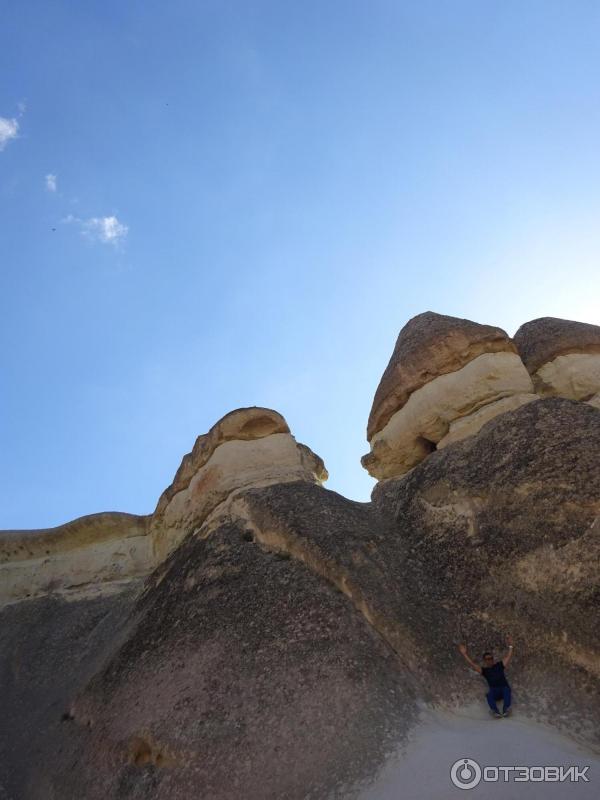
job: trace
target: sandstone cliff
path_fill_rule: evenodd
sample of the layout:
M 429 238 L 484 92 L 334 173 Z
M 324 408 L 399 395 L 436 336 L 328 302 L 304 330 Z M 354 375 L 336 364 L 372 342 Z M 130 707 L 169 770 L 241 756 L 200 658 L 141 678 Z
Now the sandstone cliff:
M 0 797 L 54 799 L 326 798 L 360 796 L 410 738 L 426 708 L 457 710 L 482 706 L 483 687 L 455 653 L 458 641 L 467 640 L 475 653 L 501 646 L 508 629 L 515 639 L 514 686 L 519 717 L 543 722 L 589 748 L 600 748 L 600 651 L 596 629 L 600 582 L 600 412 L 590 401 L 600 389 L 589 366 L 569 386 L 585 384 L 584 394 L 565 397 L 564 383 L 537 380 L 541 366 L 566 355 L 596 353 L 589 330 L 578 349 L 571 332 L 567 352 L 558 344 L 540 353 L 520 334 L 513 341 L 500 329 L 428 313 L 412 320 L 401 334 L 377 395 L 369 427 L 372 451 L 365 464 L 381 479 L 369 504 L 354 502 L 324 488 L 324 463 L 306 447 L 295 442 L 282 415 L 267 409 L 238 409 L 199 438 L 150 516 L 96 515 L 52 531 L 0 535 L 8 584 L 0 617 L 0 671 L 4 710 L 0 724 Z M 131 552 L 115 572 L 115 554 L 135 541 Z

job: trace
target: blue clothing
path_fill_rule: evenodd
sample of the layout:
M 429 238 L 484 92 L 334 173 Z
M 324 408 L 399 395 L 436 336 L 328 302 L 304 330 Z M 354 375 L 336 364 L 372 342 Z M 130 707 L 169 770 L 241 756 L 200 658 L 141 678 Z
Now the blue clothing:
M 503 700 L 503 711 L 505 712 L 510 708 L 511 702 L 511 687 L 507 684 L 504 686 L 492 687 L 486 695 L 486 699 L 491 710 L 495 713 L 500 713 L 497 706 L 497 701 L 501 699 Z

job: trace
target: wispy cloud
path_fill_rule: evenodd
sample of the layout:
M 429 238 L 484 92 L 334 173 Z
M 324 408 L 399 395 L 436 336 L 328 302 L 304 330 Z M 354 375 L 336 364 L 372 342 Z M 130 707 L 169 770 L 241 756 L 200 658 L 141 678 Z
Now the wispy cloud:
M 124 240 L 128 233 L 128 226 L 120 222 L 115 215 L 97 218 L 91 218 L 85 221 L 84 226 L 84 232 L 92 238 L 102 242 L 115 245 Z
M 0 117 L 0 151 L 4 150 L 7 144 L 18 136 L 19 128 L 19 123 L 17 119 Z
M 52 192 L 57 192 L 57 176 L 51 173 L 50 173 L 45 176 L 45 183 L 47 191 Z
M 62 222 L 77 224 L 80 228 L 82 235 L 91 240 L 94 241 L 117 246 L 124 241 L 128 233 L 128 226 L 118 220 L 117 216 L 94 217 L 86 219 L 79 218 L 69 214 Z

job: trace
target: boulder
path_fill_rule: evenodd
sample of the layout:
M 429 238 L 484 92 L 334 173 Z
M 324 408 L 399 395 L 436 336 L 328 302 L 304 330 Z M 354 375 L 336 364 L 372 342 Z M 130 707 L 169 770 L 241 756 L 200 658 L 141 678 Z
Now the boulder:
M 481 354 L 499 352 L 515 353 L 516 349 L 505 331 L 499 328 L 428 311 L 413 317 L 401 330 L 395 345 L 394 350 L 376 391 L 368 422 L 367 435 L 368 441 L 385 426 L 395 412 L 403 407 L 413 392 L 440 375 L 456 371 Z
M 532 377 L 536 393 L 543 396 L 559 396 L 577 400 L 587 401 L 597 406 L 600 392 L 600 326 L 580 322 L 548 317 L 544 317 L 528 322 L 521 326 L 515 335 L 514 341 L 524 363 Z
M 411 319 L 400 333 L 391 359 L 377 390 L 368 425 L 368 435 L 371 451 L 361 462 L 373 477 L 384 479 L 405 473 L 438 447 L 475 433 L 491 417 L 535 399 L 531 379 L 506 332 L 498 328 L 428 312 Z

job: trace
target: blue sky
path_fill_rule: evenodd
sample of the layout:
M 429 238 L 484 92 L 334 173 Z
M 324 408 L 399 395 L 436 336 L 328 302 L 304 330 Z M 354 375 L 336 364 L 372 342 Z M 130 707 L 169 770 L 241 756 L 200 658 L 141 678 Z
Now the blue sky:
M 323 457 L 330 472 L 329 487 L 357 499 L 367 499 L 373 483 L 360 466 L 370 404 L 400 328 L 411 316 L 428 309 L 502 326 L 512 334 L 521 322 L 544 315 L 600 322 L 600 4 L 580 1 L 424 2 L 334 0 L 206 2 L 115 0 L 79 3 L 20 0 L 0 3 L 0 317 L 2 347 L 0 381 L 0 528 L 45 527 L 103 509 L 149 513 L 196 437 L 232 408 L 253 404 L 274 407 L 286 416 L 294 434 Z

